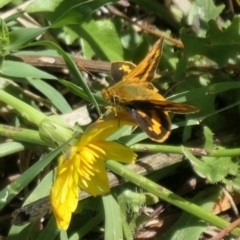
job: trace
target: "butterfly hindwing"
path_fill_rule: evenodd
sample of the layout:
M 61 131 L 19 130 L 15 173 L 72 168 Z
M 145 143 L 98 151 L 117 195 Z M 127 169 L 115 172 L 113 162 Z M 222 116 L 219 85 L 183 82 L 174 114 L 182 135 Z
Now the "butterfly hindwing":
M 168 137 L 171 131 L 171 121 L 169 116 L 167 112 L 162 110 L 153 104 L 152 104 L 148 102 L 141 102 L 140 104 L 136 102 L 137 103 L 127 104 L 126 108 L 131 117 L 136 121 L 141 129 L 153 140 L 158 142 L 162 142 L 166 140 Z
M 158 99 L 152 100 L 154 99 L 148 99 L 148 102 L 153 104 L 154 105 L 158 106 L 158 108 L 164 110 L 164 111 L 168 111 L 180 114 L 193 113 L 197 112 L 199 109 L 193 106 L 185 104 L 172 102 L 171 101 L 163 100 L 160 97 L 158 101 Z M 137 98 L 135 101 L 141 102 L 141 100 L 137 100 Z

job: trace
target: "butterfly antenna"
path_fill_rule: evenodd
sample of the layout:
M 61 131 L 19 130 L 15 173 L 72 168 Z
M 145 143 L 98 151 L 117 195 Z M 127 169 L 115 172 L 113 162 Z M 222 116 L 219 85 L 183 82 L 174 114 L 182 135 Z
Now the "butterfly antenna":
M 104 76 L 102 79 L 93 74 L 84 67 L 80 62 L 76 61 L 76 64 L 80 70 L 85 72 L 92 76 L 94 80 L 95 80 L 100 84 L 105 87 L 108 87 L 108 84 Z
M 102 80 L 95 75 L 93 74 L 84 67 L 81 63 L 77 61 L 76 64 L 80 70 L 81 70 L 87 73 L 92 76 L 95 80 L 97 80 L 101 82 Z

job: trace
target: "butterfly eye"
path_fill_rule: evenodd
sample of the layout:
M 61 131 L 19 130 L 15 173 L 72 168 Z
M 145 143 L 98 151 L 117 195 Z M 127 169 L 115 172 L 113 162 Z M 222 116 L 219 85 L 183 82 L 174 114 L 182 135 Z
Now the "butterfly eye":
M 114 95 L 112 101 L 113 99 L 113 101 L 115 104 L 120 102 L 121 99 L 120 98 L 118 95 Z

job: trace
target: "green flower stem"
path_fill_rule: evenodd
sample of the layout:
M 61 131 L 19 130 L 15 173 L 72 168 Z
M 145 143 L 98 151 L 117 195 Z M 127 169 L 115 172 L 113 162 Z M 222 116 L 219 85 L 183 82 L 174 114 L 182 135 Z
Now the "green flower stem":
M 165 153 L 171 153 L 182 154 L 181 145 L 180 147 L 176 146 L 163 145 L 157 144 L 135 144 L 130 146 L 130 148 L 134 151 L 141 152 L 160 153 L 158 152 Z
M 48 144 L 40 138 L 39 133 L 38 131 L 21 128 L 13 127 L 5 125 L 1 125 L 0 123 L 0 136 L 4 136 L 5 137 L 10 138 L 17 141 L 24 142 L 28 143 L 41 145 L 46 146 L 48 146 Z
M 183 154 L 181 146 L 172 146 L 156 144 L 135 144 L 129 147 L 134 151 L 138 152 L 142 152 L 159 153 L 159 152 L 164 153 L 170 153 Z M 215 149 L 206 151 L 205 149 L 201 148 L 189 148 L 185 148 L 192 153 L 194 155 L 202 156 L 221 157 L 233 157 L 240 156 L 240 148 L 230 149 Z
M 126 179 L 149 192 L 156 195 L 161 199 L 169 203 L 174 205 L 187 212 L 219 228 L 223 229 L 229 225 L 230 223 L 221 218 L 206 211 L 196 205 L 177 195 L 165 188 L 151 181 L 144 177 L 125 167 L 121 164 L 112 160 L 106 161 L 106 165 L 110 170 Z M 230 233 L 235 236 L 240 236 L 240 228 L 236 228 Z
M 46 115 L 37 110 L 29 105 L 20 100 L 16 98 L 4 91 L 5 90 L 0 89 L 0 101 L 2 101 L 11 106 L 19 112 L 23 118 L 24 118 L 28 121 L 39 126 L 42 121 L 46 118 Z

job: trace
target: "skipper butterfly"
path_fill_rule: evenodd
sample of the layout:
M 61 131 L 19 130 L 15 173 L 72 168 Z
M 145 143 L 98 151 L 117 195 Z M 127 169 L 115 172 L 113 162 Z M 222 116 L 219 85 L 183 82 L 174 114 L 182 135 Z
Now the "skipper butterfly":
M 130 116 L 136 121 L 138 125 L 149 137 L 151 139 L 157 142 L 162 142 L 166 140 L 170 134 L 171 130 L 171 121 L 168 112 L 171 111 L 175 113 L 184 114 L 198 112 L 197 108 L 189 105 L 167 101 L 158 91 L 151 82 L 154 77 L 157 66 L 158 66 L 159 60 L 162 54 L 163 44 L 163 38 L 160 38 L 154 45 L 150 51 L 142 61 L 137 66 L 130 62 L 113 62 L 111 65 L 111 75 L 116 84 L 102 90 L 102 97 L 108 102 L 114 105 L 116 112 L 122 107 L 125 108 Z

